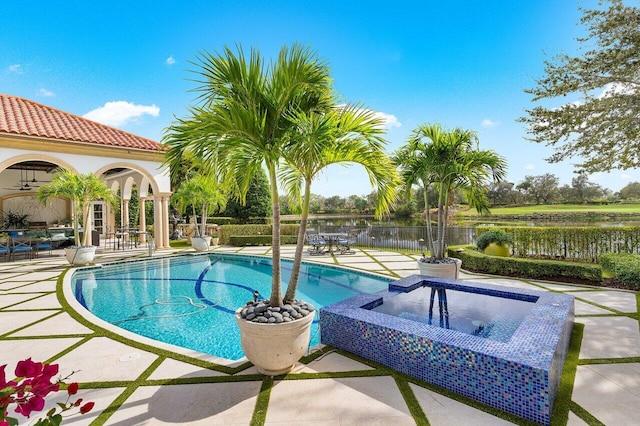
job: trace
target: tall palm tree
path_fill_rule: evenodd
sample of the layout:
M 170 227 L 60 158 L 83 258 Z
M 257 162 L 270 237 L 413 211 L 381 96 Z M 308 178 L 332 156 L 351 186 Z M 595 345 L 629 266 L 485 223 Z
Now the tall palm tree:
M 284 300 L 289 302 L 295 298 L 301 263 L 311 195 L 311 183 L 320 171 L 329 165 L 339 163 L 345 164 L 353 163 L 362 165 L 368 172 L 372 185 L 378 188 L 379 195 L 375 215 L 379 217 L 388 211 L 395 198 L 395 192 L 398 181 L 397 173 L 383 149 L 385 142 L 383 138 L 383 122 L 370 111 L 356 106 L 347 105 L 334 108 L 324 113 L 299 113 L 295 119 L 296 127 L 291 137 L 295 142 L 285 154 L 286 162 L 279 175 L 284 187 L 293 199 L 301 199 L 301 219 L 294 261 L 290 278 Z
M 282 48 L 276 61 L 266 66 L 259 52 L 253 48 L 247 59 L 240 46 L 237 54 L 226 46 L 219 56 L 204 52 L 198 57 L 199 93 L 200 106 L 192 108 L 188 118 L 180 120 L 169 128 L 164 140 L 170 148 L 166 159 L 169 164 L 177 165 L 185 153 L 190 153 L 201 160 L 203 165 L 223 173 L 229 181 L 233 179 L 237 194 L 243 202 L 253 175 L 264 166 L 269 179 L 272 208 L 272 246 L 273 264 L 270 303 L 273 307 L 283 305 L 281 282 L 280 215 L 278 200 L 277 169 L 286 152 L 296 141 L 289 136 L 294 126 L 294 118 L 299 112 L 326 111 L 332 104 L 330 72 L 327 65 L 318 59 L 316 54 L 309 49 L 298 45 Z
M 37 193 L 37 197 L 43 204 L 53 197 L 68 198 L 71 202 L 74 231 L 75 245 L 80 246 L 79 228 L 80 218 L 82 218 L 83 230 L 83 240 L 82 245 L 87 246 L 91 245 L 91 202 L 97 200 L 101 199 L 113 205 L 117 204 L 117 197 L 114 192 L 109 189 L 105 182 L 92 173 L 85 174 L 81 174 L 65 169 L 61 169 L 54 174 L 51 182 L 39 188 Z
M 422 185 L 426 212 L 427 244 L 431 257 L 435 262 L 440 261 L 445 257 L 449 207 L 455 191 L 459 189 L 469 204 L 475 208 L 479 213 L 488 212 L 489 203 L 486 197 L 487 187 L 490 180 L 498 182 L 506 176 L 507 161 L 492 150 L 480 150 L 476 132 L 457 128 L 449 132 L 437 124 L 424 124 L 414 129 L 406 144 L 394 153 L 394 158 L 399 167 L 401 175 L 409 192 L 412 185 L 417 184 Z M 428 190 L 432 185 L 437 194 L 436 206 L 436 230 L 433 229 L 430 210 L 432 206 L 428 196 Z

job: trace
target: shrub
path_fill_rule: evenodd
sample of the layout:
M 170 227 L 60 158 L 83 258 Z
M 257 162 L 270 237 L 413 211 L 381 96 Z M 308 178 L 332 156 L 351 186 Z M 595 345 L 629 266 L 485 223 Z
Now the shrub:
M 640 290 L 640 255 L 630 254 L 609 254 L 601 256 L 600 261 L 603 270 L 606 270 L 612 273 L 616 279 L 625 284 Z
M 449 247 L 448 256 L 462 259 L 464 269 L 498 275 L 524 277 L 536 279 L 564 279 L 568 278 L 580 281 L 602 282 L 602 270 L 600 265 L 565 261 L 488 256 L 476 250 L 469 250 L 473 246 L 467 246 L 462 250 L 458 247 Z
M 231 237 L 236 236 L 263 236 L 267 235 L 271 238 L 272 226 L 267 224 L 248 224 L 246 225 L 224 225 L 219 227 L 219 236 L 221 245 L 232 244 Z M 296 242 L 299 228 L 299 224 L 281 224 L 281 238 L 286 235 L 291 235 L 296 236 Z M 271 244 L 271 240 L 270 241 L 266 244 Z M 283 238 L 281 242 L 285 243 Z
M 229 244 L 233 246 L 260 245 L 271 245 L 272 241 L 272 235 L 235 235 L 230 237 L 229 238 Z M 281 235 L 281 244 L 296 244 L 297 240 L 297 235 Z
M 491 243 L 494 243 L 501 246 L 509 245 L 513 244 L 513 238 L 502 229 L 496 228 L 498 229 L 492 229 L 479 235 L 476 242 L 476 245 L 480 251 L 484 251 Z
M 514 256 L 523 257 L 542 257 L 554 259 L 563 259 L 598 263 L 600 255 L 611 253 L 638 253 L 640 245 L 640 227 L 610 227 L 606 228 L 594 227 L 544 227 L 504 226 L 499 228 L 486 226 L 478 226 L 476 230 L 479 236 L 484 233 L 494 229 L 502 229 L 513 237 L 512 251 Z

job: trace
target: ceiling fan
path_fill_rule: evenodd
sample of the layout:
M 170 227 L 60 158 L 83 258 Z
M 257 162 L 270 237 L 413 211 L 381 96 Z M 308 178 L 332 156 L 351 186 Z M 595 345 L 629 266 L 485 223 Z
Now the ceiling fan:
M 30 181 L 28 174 L 28 170 L 20 168 L 21 174 L 19 183 L 15 185 L 11 188 L 2 188 L 8 190 L 16 190 L 16 188 L 21 191 L 29 191 L 35 188 L 39 187 L 39 185 L 35 185 L 35 183 L 45 182 L 36 180 L 35 175 L 35 169 L 33 172 L 33 177 Z
M 25 169 L 24 178 L 22 175 L 22 169 L 21 172 L 21 177 L 20 182 L 23 183 L 33 183 L 31 184 L 40 183 L 45 183 L 52 182 L 49 180 L 40 180 L 36 179 L 36 172 L 35 167 L 32 171 L 32 177 L 33 178 L 29 179 L 28 174 L 28 166 L 26 170 Z

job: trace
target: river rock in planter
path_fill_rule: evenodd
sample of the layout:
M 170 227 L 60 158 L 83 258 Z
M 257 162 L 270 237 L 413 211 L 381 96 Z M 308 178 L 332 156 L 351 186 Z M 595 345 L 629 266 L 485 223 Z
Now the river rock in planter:
M 246 306 L 241 309 L 240 314 L 241 318 L 254 322 L 279 324 L 277 323 L 289 322 L 295 319 L 299 319 L 309 315 L 313 315 L 315 311 L 315 307 L 307 302 L 297 300 L 281 307 L 271 307 L 268 300 L 261 300 L 254 302 L 248 302 Z

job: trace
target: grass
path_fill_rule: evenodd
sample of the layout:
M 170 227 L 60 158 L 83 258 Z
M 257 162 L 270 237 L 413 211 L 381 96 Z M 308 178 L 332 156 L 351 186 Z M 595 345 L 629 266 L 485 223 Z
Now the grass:
M 529 205 L 513 207 L 503 207 L 491 208 L 491 215 L 506 215 L 541 214 L 568 213 L 578 213 L 593 212 L 594 214 L 613 213 L 629 213 L 640 214 L 640 204 L 621 204 L 599 205 L 556 204 L 552 205 Z M 478 216 L 476 210 L 472 209 L 464 209 L 457 214 L 460 216 Z

